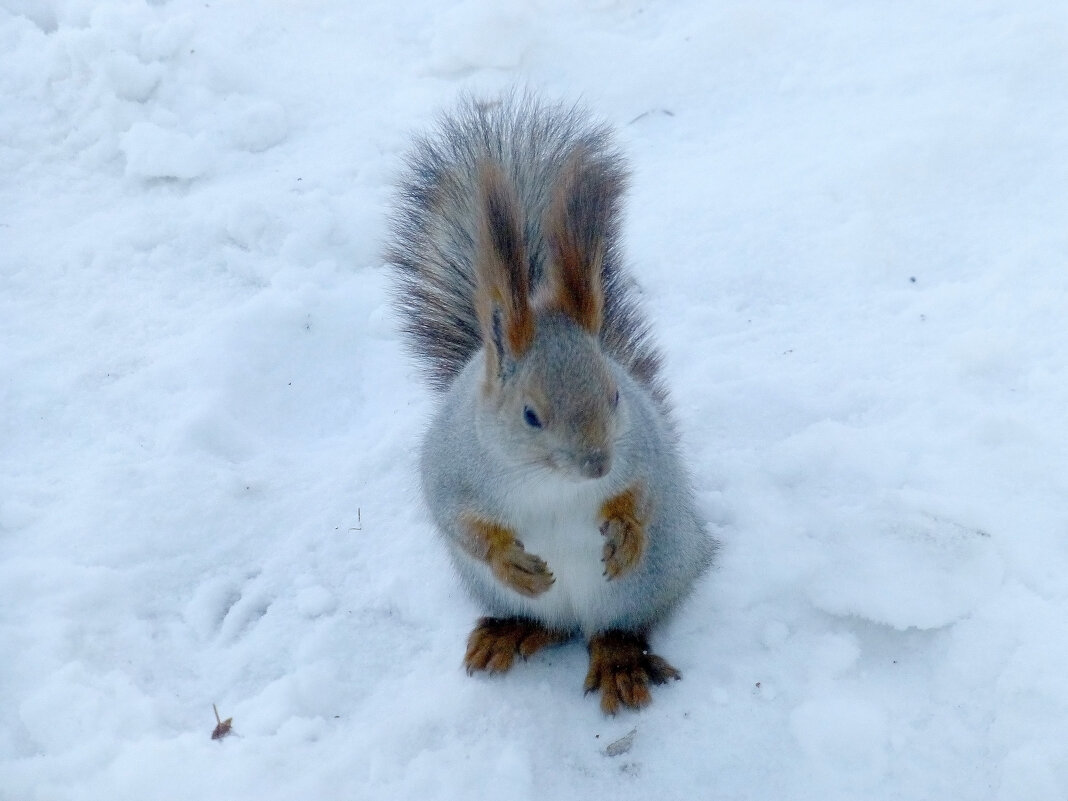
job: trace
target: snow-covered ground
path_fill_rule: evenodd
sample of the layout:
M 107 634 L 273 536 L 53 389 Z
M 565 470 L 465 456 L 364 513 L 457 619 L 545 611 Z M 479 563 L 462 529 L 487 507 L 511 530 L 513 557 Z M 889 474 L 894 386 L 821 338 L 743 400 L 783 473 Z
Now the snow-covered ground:
M 1039 801 L 1068 798 L 1068 14 L 1062 0 L 937 2 L 537 0 L 527 3 L 459 2 L 0 0 L 0 800 L 370 798 L 988 799 Z M 579 642 L 543 653 L 502 678 L 466 677 L 459 662 L 477 610 L 456 584 L 417 495 L 415 451 L 434 401 L 401 349 L 380 256 L 391 184 L 409 136 L 465 88 L 489 92 L 516 83 L 587 104 L 616 125 L 634 168 L 625 240 L 660 341 L 702 507 L 724 544 L 719 566 L 653 642 L 686 678 L 656 691 L 650 709 L 606 719 L 581 689 L 587 655 Z M 236 734 L 215 743 L 213 702 Z

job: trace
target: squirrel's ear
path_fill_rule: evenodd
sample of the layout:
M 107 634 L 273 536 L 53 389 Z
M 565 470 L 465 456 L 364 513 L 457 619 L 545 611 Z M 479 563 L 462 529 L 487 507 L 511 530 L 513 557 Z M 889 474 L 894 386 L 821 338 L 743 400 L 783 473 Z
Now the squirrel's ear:
M 477 251 L 477 280 L 476 305 L 487 357 L 487 377 L 498 377 L 508 372 L 510 364 L 528 350 L 534 337 L 534 314 L 529 302 L 529 278 L 524 235 L 524 223 L 514 189 L 498 164 L 486 161 L 479 167 L 479 225 Z
M 584 148 L 576 148 L 563 170 L 554 190 L 554 195 L 545 215 L 544 228 L 550 250 L 545 283 L 537 299 L 539 307 L 561 311 L 592 335 L 599 334 L 603 319 L 604 297 L 602 267 L 608 236 L 620 190 L 619 179 L 606 171 L 602 165 L 591 163 Z

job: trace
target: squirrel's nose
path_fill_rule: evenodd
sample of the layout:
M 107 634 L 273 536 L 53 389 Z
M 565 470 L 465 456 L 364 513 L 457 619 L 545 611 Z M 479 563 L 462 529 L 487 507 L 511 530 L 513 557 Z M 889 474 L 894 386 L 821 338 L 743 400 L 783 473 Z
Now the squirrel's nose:
M 580 470 L 583 476 L 589 478 L 601 478 L 609 472 L 611 465 L 611 453 L 604 449 L 596 449 L 588 452 L 584 455 L 580 463 Z

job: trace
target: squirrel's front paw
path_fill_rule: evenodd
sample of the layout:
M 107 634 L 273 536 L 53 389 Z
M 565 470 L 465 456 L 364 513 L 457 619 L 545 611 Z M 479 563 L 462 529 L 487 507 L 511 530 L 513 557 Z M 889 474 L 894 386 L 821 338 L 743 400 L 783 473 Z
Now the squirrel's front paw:
M 604 574 L 610 581 L 633 570 L 641 559 L 645 549 L 645 530 L 642 511 L 641 494 L 638 488 L 632 488 L 608 500 L 602 508 L 602 516 L 605 518 L 600 527 L 600 533 L 605 537 L 602 560 L 605 566 Z
M 605 566 L 604 574 L 610 581 L 625 574 L 636 566 L 644 549 L 644 535 L 640 527 L 631 521 L 614 518 L 603 522 L 599 530 L 605 538 L 602 560 Z
M 527 597 L 536 597 L 549 589 L 555 580 L 546 563 L 539 557 L 526 551 L 513 530 L 500 524 L 475 515 L 462 518 L 462 530 L 468 535 L 460 542 L 472 555 L 488 563 L 497 579 L 506 586 Z
M 555 583 L 555 578 L 543 559 L 526 551 L 520 541 L 514 540 L 506 545 L 491 550 L 489 561 L 494 574 L 502 583 L 527 597 L 535 597 L 547 591 Z

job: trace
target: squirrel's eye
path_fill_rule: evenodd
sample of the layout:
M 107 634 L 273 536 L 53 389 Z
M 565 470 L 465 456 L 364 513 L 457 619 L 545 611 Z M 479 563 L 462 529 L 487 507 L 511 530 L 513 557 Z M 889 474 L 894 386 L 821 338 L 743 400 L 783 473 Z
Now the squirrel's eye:
M 617 388 L 614 392 L 611 402 L 611 406 L 614 410 L 618 406 L 619 400 L 619 391 Z
M 523 415 L 525 422 L 531 427 L 539 429 L 542 427 L 542 423 L 537 414 L 528 406 L 524 407 Z

